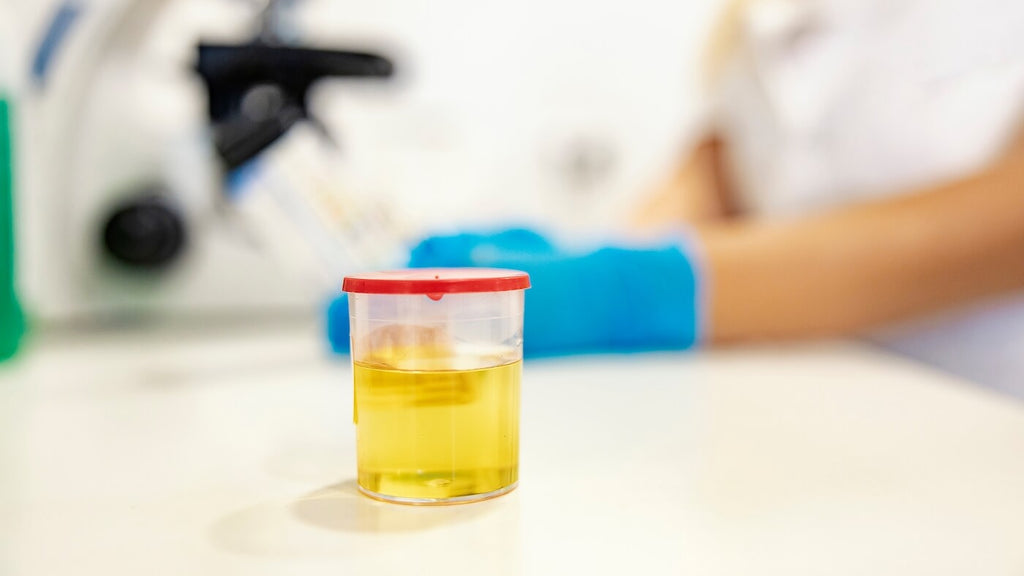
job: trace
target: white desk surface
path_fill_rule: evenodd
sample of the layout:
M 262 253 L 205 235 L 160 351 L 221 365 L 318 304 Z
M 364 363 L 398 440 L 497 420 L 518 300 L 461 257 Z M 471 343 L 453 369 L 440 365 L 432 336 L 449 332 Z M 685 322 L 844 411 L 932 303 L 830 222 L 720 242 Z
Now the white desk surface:
M 291 328 L 269 334 L 106 336 L 87 344 L 70 340 L 37 341 L 17 362 L 0 367 L 0 573 L 7 575 L 254 575 L 567 574 L 836 575 L 1024 575 L 1024 405 L 859 345 L 838 343 L 683 354 L 594 357 L 528 362 L 524 378 L 520 489 L 490 502 L 452 507 L 414 508 L 374 502 L 356 494 L 350 374 L 346 359 L 327 360 L 313 331 Z

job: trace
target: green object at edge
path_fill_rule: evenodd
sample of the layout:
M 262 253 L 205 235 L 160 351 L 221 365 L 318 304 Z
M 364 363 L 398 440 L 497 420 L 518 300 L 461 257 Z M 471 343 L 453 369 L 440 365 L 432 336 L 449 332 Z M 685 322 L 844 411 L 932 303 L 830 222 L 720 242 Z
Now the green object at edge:
M 10 124 L 10 108 L 7 100 L 0 96 L 0 362 L 16 354 L 24 329 L 24 321 L 15 291 L 15 248 L 13 208 L 13 165 L 12 138 Z

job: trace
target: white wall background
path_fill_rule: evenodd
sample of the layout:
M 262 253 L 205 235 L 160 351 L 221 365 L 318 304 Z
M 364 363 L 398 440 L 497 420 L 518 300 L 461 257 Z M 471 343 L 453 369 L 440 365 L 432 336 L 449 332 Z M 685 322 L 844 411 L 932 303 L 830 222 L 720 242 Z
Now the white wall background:
M 382 49 L 395 57 L 401 73 L 397 82 L 387 88 L 369 83 L 325 85 L 316 95 L 316 105 L 328 126 L 336 130 L 357 182 L 371 192 L 396 196 L 411 216 L 431 226 L 498 219 L 538 221 L 563 227 L 600 228 L 619 218 L 623 206 L 653 182 L 678 154 L 697 105 L 697 57 L 721 0 L 698 2 L 664 2 L 660 0 L 519 0 L 515 2 L 468 0 L 307 0 L 300 4 L 300 23 L 308 38 L 320 44 Z M 4 50 L 22 63 L 28 60 L 27 44 L 37 41 L 54 0 L 0 0 L 5 5 L 0 17 L 16 19 L 15 33 L 1 39 Z M 199 12 L 215 0 L 180 0 Z M 597 166 L 590 171 L 571 168 L 580 164 Z M 218 0 L 222 3 L 246 4 L 246 0 Z

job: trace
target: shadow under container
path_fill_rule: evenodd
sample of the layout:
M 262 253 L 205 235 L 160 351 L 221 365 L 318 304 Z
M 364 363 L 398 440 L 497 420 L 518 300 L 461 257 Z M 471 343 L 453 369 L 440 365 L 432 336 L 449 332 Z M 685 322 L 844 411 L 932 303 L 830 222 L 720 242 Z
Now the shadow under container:
M 350 326 L 354 381 L 354 420 L 357 432 L 358 485 L 363 494 L 382 500 L 410 504 L 446 504 L 479 501 L 512 491 L 518 483 L 520 391 L 523 339 L 524 290 L 530 286 L 527 273 L 511 270 L 472 268 L 417 269 L 370 273 L 345 277 L 343 288 L 349 295 Z

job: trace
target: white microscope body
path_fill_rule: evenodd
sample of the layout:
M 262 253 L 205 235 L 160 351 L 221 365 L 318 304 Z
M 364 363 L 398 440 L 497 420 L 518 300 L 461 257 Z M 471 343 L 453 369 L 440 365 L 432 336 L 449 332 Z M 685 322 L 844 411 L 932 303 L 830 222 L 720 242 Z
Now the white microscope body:
M 211 315 L 310 314 L 322 308 L 341 272 L 394 264 L 394 237 L 379 206 L 355 196 L 331 196 L 328 151 L 311 143 L 318 135 L 303 121 L 263 154 L 277 155 L 278 171 L 248 170 L 276 182 L 277 192 L 232 194 L 226 181 L 228 171 L 215 148 L 205 84 L 194 68 L 200 40 L 244 44 L 252 37 L 253 8 L 242 2 L 144 0 L 67 1 L 50 31 L 51 43 L 36 56 L 34 75 L 21 106 L 20 138 L 19 243 L 22 297 L 31 313 L 43 323 L 200 317 Z M 302 192 L 287 191 L 288 179 L 301 181 Z M 261 106 L 258 97 L 244 106 Z M 323 256 L 335 261 L 325 266 Z

